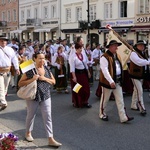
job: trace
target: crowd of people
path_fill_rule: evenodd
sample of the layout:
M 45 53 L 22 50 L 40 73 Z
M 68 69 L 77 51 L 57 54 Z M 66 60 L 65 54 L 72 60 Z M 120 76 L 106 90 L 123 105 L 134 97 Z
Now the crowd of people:
M 1 110 L 6 109 L 8 104 L 6 98 L 9 84 L 17 90 L 22 86 L 26 85 L 37 79 L 37 89 L 36 98 L 32 101 L 26 101 L 27 106 L 26 129 L 25 137 L 27 141 L 33 141 L 32 132 L 36 113 L 38 106 L 40 107 L 44 122 L 44 124 L 50 146 L 61 146 L 62 144 L 56 141 L 53 137 L 53 132 L 51 114 L 51 101 L 50 86 L 52 85 L 54 90 L 58 93 L 72 94 L 72 103 L 74 108 L 90 108 L 93 106 L 89 104 L 90 92 L 90 88 L 93 84 L 95 80 L 99 81 L 97 89 L 95 92 L 100 99 L 99 118 L 103 121 L 108 121 L 109 119 L 106 110 L 109 99 L 115 99 L 121 124 L 135 119 L 133 117 L 129 117 L 126 112 L 124 101 L 124 94 L 132 94 L 131 109 L 134 110 L 138 110 L 143 117 L 147 114 L 143 98 L 143 88 L 150 89 L 150 60 L 145 50 L 146 48 L 146 44 L 143 40 L 139 40 L 134 46 L 134 51 L 132 51 L 128 65 L 128 70 L 123 70 L 120 56 L 117 53 L 118 47 L 123 45 L 115 40 L 111 40 L 108 44 L 105 41 L 102 51 L 102 47 L 98 42 L 93 50 L 91 50 L 91 45 L 88 43 L 84 45 L 83 38 L 79 37 L 73 42 L 67 45 L 67 39 L 58 39 L 54 44 L 52 40 L 49 40 L 42 44 L 37 40 L 33 42 L 29 40 L 24 43 L 19 43 L 16 39 L 12 39 L 8 45 L 8 37 L 0 36 L 0 104 Z M 19 65 L 29 59 L 31 59 L 35 62 L 36 74 L 31 70 L 23 74 L 22 73 Z M 82 86 L 77 93 L 73 90 L 77 83 Z M 68 83 L 71 83 L 71 91 L 68 90 Z

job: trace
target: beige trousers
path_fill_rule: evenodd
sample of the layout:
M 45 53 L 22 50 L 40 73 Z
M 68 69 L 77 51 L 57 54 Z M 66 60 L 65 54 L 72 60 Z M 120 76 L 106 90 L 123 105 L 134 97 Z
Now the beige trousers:
M 140 111 L 145 110 L 145 108 L 143 98 L 143 90 L 142 83 L 143 85 L 143 80 L 133 79 L 132 80 L 134 87 L 133 94 L 132 95 L 132 99 L 131 108 L 136 109 L 137 109 L 137 105 L 139 107 Z
M 2 75 L 0 75 L 0 104 L 6 104 L 7 105 L 6 97 L 5 96 L 7 93 L 10 80 L 10 73 L 5 73 Z
M 128 120 L 128 118 L 125 111 L 124 101 L 123 99 L 122 88 L 117 82 L 116 85 L 116 89 L 109 89 L 102 87 L 102 92 L 100 104 L 99 117 L 102 118 L 105 114 L 106 116 L 106 110 L 107 104 L 109 100 L 111 94 L 113 91 L 113 95 L 114 94 L 117 107 L 119 116 L 120 118 L 120 122 L 124 122 Z

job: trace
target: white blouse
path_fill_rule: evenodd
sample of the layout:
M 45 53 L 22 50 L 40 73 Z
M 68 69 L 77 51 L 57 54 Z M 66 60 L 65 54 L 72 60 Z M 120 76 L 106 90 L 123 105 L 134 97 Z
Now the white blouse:
M 75 68 L 78 69 L 86 69 L 84 68 L 88 69 L 87 62 L 87 57 L 83 54 L 82 53 L 83 59 L 83 61 L 80 60 L 76 54 L 74 54 L 73 56 L 72 54 L 70 61 L 69 60 L 70 68 L 70 72 L 75 72 Z

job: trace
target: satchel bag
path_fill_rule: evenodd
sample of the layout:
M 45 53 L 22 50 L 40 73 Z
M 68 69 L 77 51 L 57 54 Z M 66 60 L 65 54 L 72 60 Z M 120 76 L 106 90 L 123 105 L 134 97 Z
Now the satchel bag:
M 36 96 L 37 88 L 37 82 L 35 79 L 34 81 L 27 85 L 19 88 L 18 93 L 17 91 L 17 96 L 22 99 L 29 100 L 34 100 Z

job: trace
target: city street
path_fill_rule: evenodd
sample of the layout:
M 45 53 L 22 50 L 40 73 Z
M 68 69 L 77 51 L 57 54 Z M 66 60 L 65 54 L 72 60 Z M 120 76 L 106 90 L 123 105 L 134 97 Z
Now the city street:
M 147 91 L 144 92 L 144 98 L 145 104 L 147 111 L 147 116 L 144 117 L 137 111 L 130 110 L 131 96 L 124 96 L 128 115 L 134 117 L 134 120 L 128 123 L 121 124 L 118 115 L 116 106 L 115 101 L 109 101 L 108 106 L 108 111 L 109 121 L 105 122 L 99 119 L 99 98 L 96 97 L 95 92 L 99 81 L 95 81 L 93 87 L 91 87 L 91 94 L 89 102 L 92 104 L 92 108 L 90 109 L 85 108 L 81 109 L 73 107 L 71 101 L 71 91 L 69 94 L 59 93 L 59 94 L 51 88 L 52 100 L 52 114 L 54 134 L 54 138 L 63 144 L 59 149 L 62 150 L 149 150 L 150 132 L 150 103 L 149 92 Z M 9 91 L 7 99 L 8 101 L 8 107 L 4 110 L 0 112 L 0 124 L 1 124 L 10 129 L 16 134 L 19 135 L 19 139 L 24 141 L 25 129 L 26 107 L 25 100 L 22 100 L 17 97 L 14 89 L 9 88 Z M 39 109 L 35 120 L 34 129 L 32 134 L 34 138 L 33 146 L 29 146 L 27 145 L 19 149 L 35 150 L 38 149 L 46 150 L 51 149 L 56 149 L 58 148 L 49 147 L 48 142 L 42 120 L 40 109 Z

